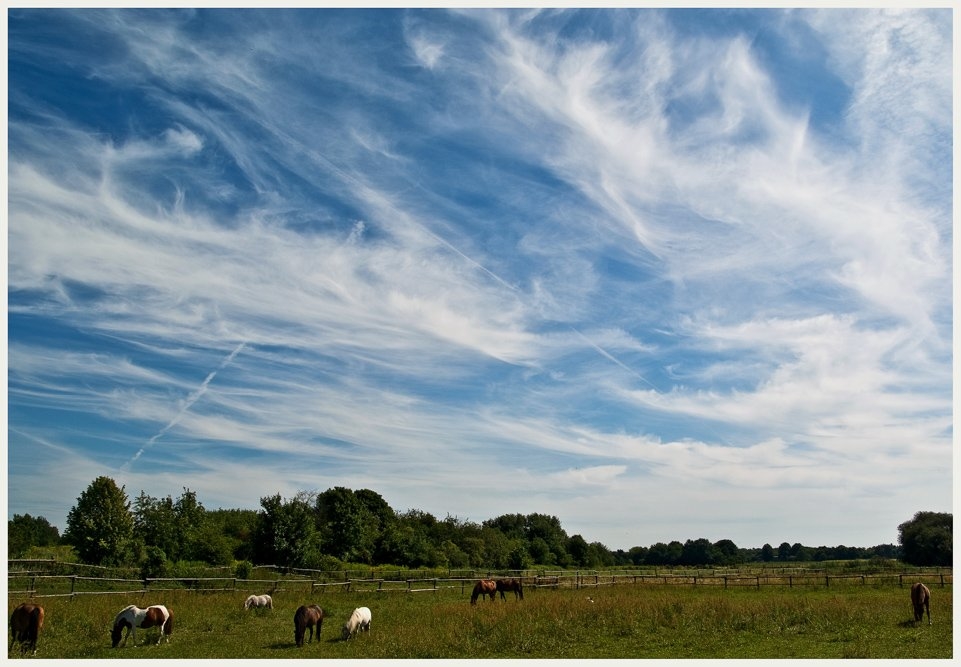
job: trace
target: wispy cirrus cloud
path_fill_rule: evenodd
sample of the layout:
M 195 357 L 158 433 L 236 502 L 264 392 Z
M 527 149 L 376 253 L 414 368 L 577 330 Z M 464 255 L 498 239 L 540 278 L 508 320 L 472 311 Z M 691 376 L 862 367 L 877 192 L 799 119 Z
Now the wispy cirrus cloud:
M 935 11 L 759 11 L 733 14 L 717 26 L 697 12 L 648 10 L 48 11 L 15 10 L 10 16 L 8 301 L 11 488 L 27 493 L 22 510 L 64 515 L 85 484 L 72 475 L 56 510 L 30 491 L 41 474 L 25 455 L 34 444 L 76 453 L 78 470 L 114 475 L 129 488 L 163 496 L 188 483 L 209 506 L 256 506 L 261 496 L 341 485 L 377 490 L 394 506 L 485 519 L 507 511 L 557 514 L 567 529 L 617 548 L 709 534 L 757 546 L 786 521 L 791 541 L 883 543 L 912 511 L 946 503 L 951 496 L 951 178 L 942 170 L 951 148 L 950 13 Z M 629 510 L 675 496 L 664 523 L 639 526 Z M 842 514 L 793 511 L 799 497 L 808 508 L 849 506 L 858 534 Z M 225 482 L 257 469 L 259 482 L 245 492 Z M 45 30 L 66 37 L 50 45 Z

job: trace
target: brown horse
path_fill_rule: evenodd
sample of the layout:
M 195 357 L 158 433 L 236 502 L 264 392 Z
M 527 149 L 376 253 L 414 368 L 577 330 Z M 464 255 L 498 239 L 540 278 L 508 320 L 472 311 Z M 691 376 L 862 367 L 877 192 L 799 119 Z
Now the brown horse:
M 515 599 L 519 599 L 523 600 L 523 587 L 520 579 L 514 578 L 508 579 L 498 579 L 496 582 L 496 589 L 500 594 L 501 600 L 506 600 L 505 591 L 513 591 L 515 595 Z
M 146 608 L 140 608 L 135 605 L 128 605 L 117 614 L 111 631 L 112 647 L 116 648 L 120 644 L 122 637 L 124 646 L 127 638 L 133 635 L 133 643 L 136 644 L 136 628 L 146 629 L 155 627 L 159 629 L 157 644 L 164 640 L 169 644 L 169 637 L 172 633 L 173 627 L 173 611 L 164 605 L 152 605 Z M 127 629 L 127 635 L 123 636 L 123 629 Z
M 319 641 L 323 621 L 326 615 L 322 608 L 317 605 L 302 605 L 296 611 L 294 616 L 295 638 L 295 642 L 298 647 L 304 646 L 304 637 L 308 629 L 311 631 L 307 642 L 310 643 L 314 637 L 314 629 L 316 626 L 316 636 Z
M 42 606 L 26 603 L 22 603 L 14 609 L 10 621 L 10 625 L 12 637 L 10 647 L 11 651 L 15 643 L 20 643 L 21 652 L 30 649 L 36 654 L 36 645 L 39 634 L 43 626 L 44 616 L 44 610 Z
M 471 603 L 472 605 L 476 604 L 477 599 L 486 595 L 490 595 L 490 600 L 493 601 L 497 590 L 497 583 L 493 580 L 479 580 L 475 585 L 471 597 Z
M 911 590 L 911 599 L 914 611 L 914 618 L 915 622 L 919 622 L 923 620 L 925 609 L 927 613 L 929 625 L 931 625 L 930 610 L 930 590 L 922 583 L 919 582 L 912 585 Z

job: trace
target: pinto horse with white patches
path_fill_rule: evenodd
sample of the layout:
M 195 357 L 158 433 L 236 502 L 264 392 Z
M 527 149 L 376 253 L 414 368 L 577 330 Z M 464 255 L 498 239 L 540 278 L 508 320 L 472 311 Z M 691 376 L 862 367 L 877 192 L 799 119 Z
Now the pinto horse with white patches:
M 136 643 L 136 628 L 146 629 L 154 627 L 159 628 L 158 645 L 163 638 L 169 644 L 169 637 L 172 633 L 173 621 L 172 611 L 163 605 L 152 605 L 144 609 L 140 608 L 135 605 L 129 605 L 119 612 L 115 618 L 111 634 L 113 647 L 116 648 L 121 642 L 125 645 L 127 639 L 132 633 L 134 646 Z M 123 632 L 126 627 L 128 633 L 123 637 Z

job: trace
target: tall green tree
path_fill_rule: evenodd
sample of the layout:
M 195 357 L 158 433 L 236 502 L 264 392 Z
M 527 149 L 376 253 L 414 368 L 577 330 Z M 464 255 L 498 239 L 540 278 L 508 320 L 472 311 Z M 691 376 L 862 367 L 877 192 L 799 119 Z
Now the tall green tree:
M 63 541 L 73 546 L 82 562 L 100 565 L 120 565 L 128 561 L 132 544 L 134 524 L 129 502 L 123 486 L 118 487 L 112 478 L 101 476 L 94 480 L 79 497 L 77 503 L 69 512 Z
M 254 557 L 259 563 L 276 565 L 289 568 L 310 568 L 320 561 L 319 545 L 320 541 L 316 528 L 310 493 L 300 492 L 293 498 L 285 502 L 279 494 L 261 498 L 262 510 L 254 534 Z
M 334 487 L 318 495 L 315 504 L 317 524 L 321 537 L 324 551 L 344 561 L 371 563 L 373 559 L 376 543 L 379 537 L 379 519 L 368 505 L 372 498 L 369 494 L 358 496 L 351 489 L 343 487 Z
M 714 552 L 718 558 L 718 563 L 725 565 L 733 565 L 742 562 L 743 559 L 737 546 L 731 539 L 723 539 L 714 543 Z
M 899 540 L 902 550 L 902 560 L 915 566 L 950 566 L 953 562 L 953 514 L 921 511 L 916 513 L 912 519 L 903 523 L 898 526 Z
M 8 559 L 23 558 L 28 549 L 34 546 L 45 547 L 58 545 L 60 541 L 60 535 L 58 529 L 50 524 L 48 520 L 41 516 L 33 517 L 29 514 L 22 515 L 14 514 L 13 519 L 8 521 Z
M 134 534 L 139 543 L 146 547 L 155 547 L 161 550 L 167 559 L 174 562 L 184 560 L 209 562 L 210 555 L 216 553 L 220 561 L 221 544 L 212 549 L 210 542 L 212 535 L 206 526 L 206 512 L 203 506 L 197 499 L 196 493 L 184 487 L 182 495 L 175 501 L 169 495 L 163 499 L 153 498 L 142 491 L 133 504 Z
M 585 539 L 579 534 L 575 534 L 568 539 L 567 551 L 572 558 L 575 565 L 585 567 L 590 566 L 590 561 L 589 546 Z
M 144 547 L 144 554 L 149 551 L 151 562 L 159 562 L 163 560 L 176 561 L 180 559 L 182 542 L 178 533 L 177 520 L 173 499 L 169 496 L 164 499 L 155 498 L 142 491 L 133 501 L 134 535 L 139 544 Z M 158 555 L 158 551 L 163 555 L 163 559 Z
M 219 509 L 207 511 L 207 522 L 227 539 L 234 560 L 249 562 L 253 560 L 253 541 L 259 514 L 258 510 L 246 509 Z

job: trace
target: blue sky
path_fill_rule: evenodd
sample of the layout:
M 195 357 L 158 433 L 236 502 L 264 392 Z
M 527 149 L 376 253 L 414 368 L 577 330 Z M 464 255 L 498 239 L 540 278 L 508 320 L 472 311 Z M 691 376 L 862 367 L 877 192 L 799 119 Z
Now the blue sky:
M 63 530 L 68 510 L 97 475 L 160 498 L 190 488 L 207 508 L 258 508 L 262 496 L 342 486 L 375 489 L 391 506 L 479 522 L 508 512 L 555 514 L 567 532 L 615 549 L 678 539 L 731 539 L 743 547 L 782 543 L 867 546 L 897 541 L 897 526 L 919 510 L 952 510 L 952 18 L 949 10 L 251 10 L 12 10 L 7 14 L 8 514 L 42 515 Z

